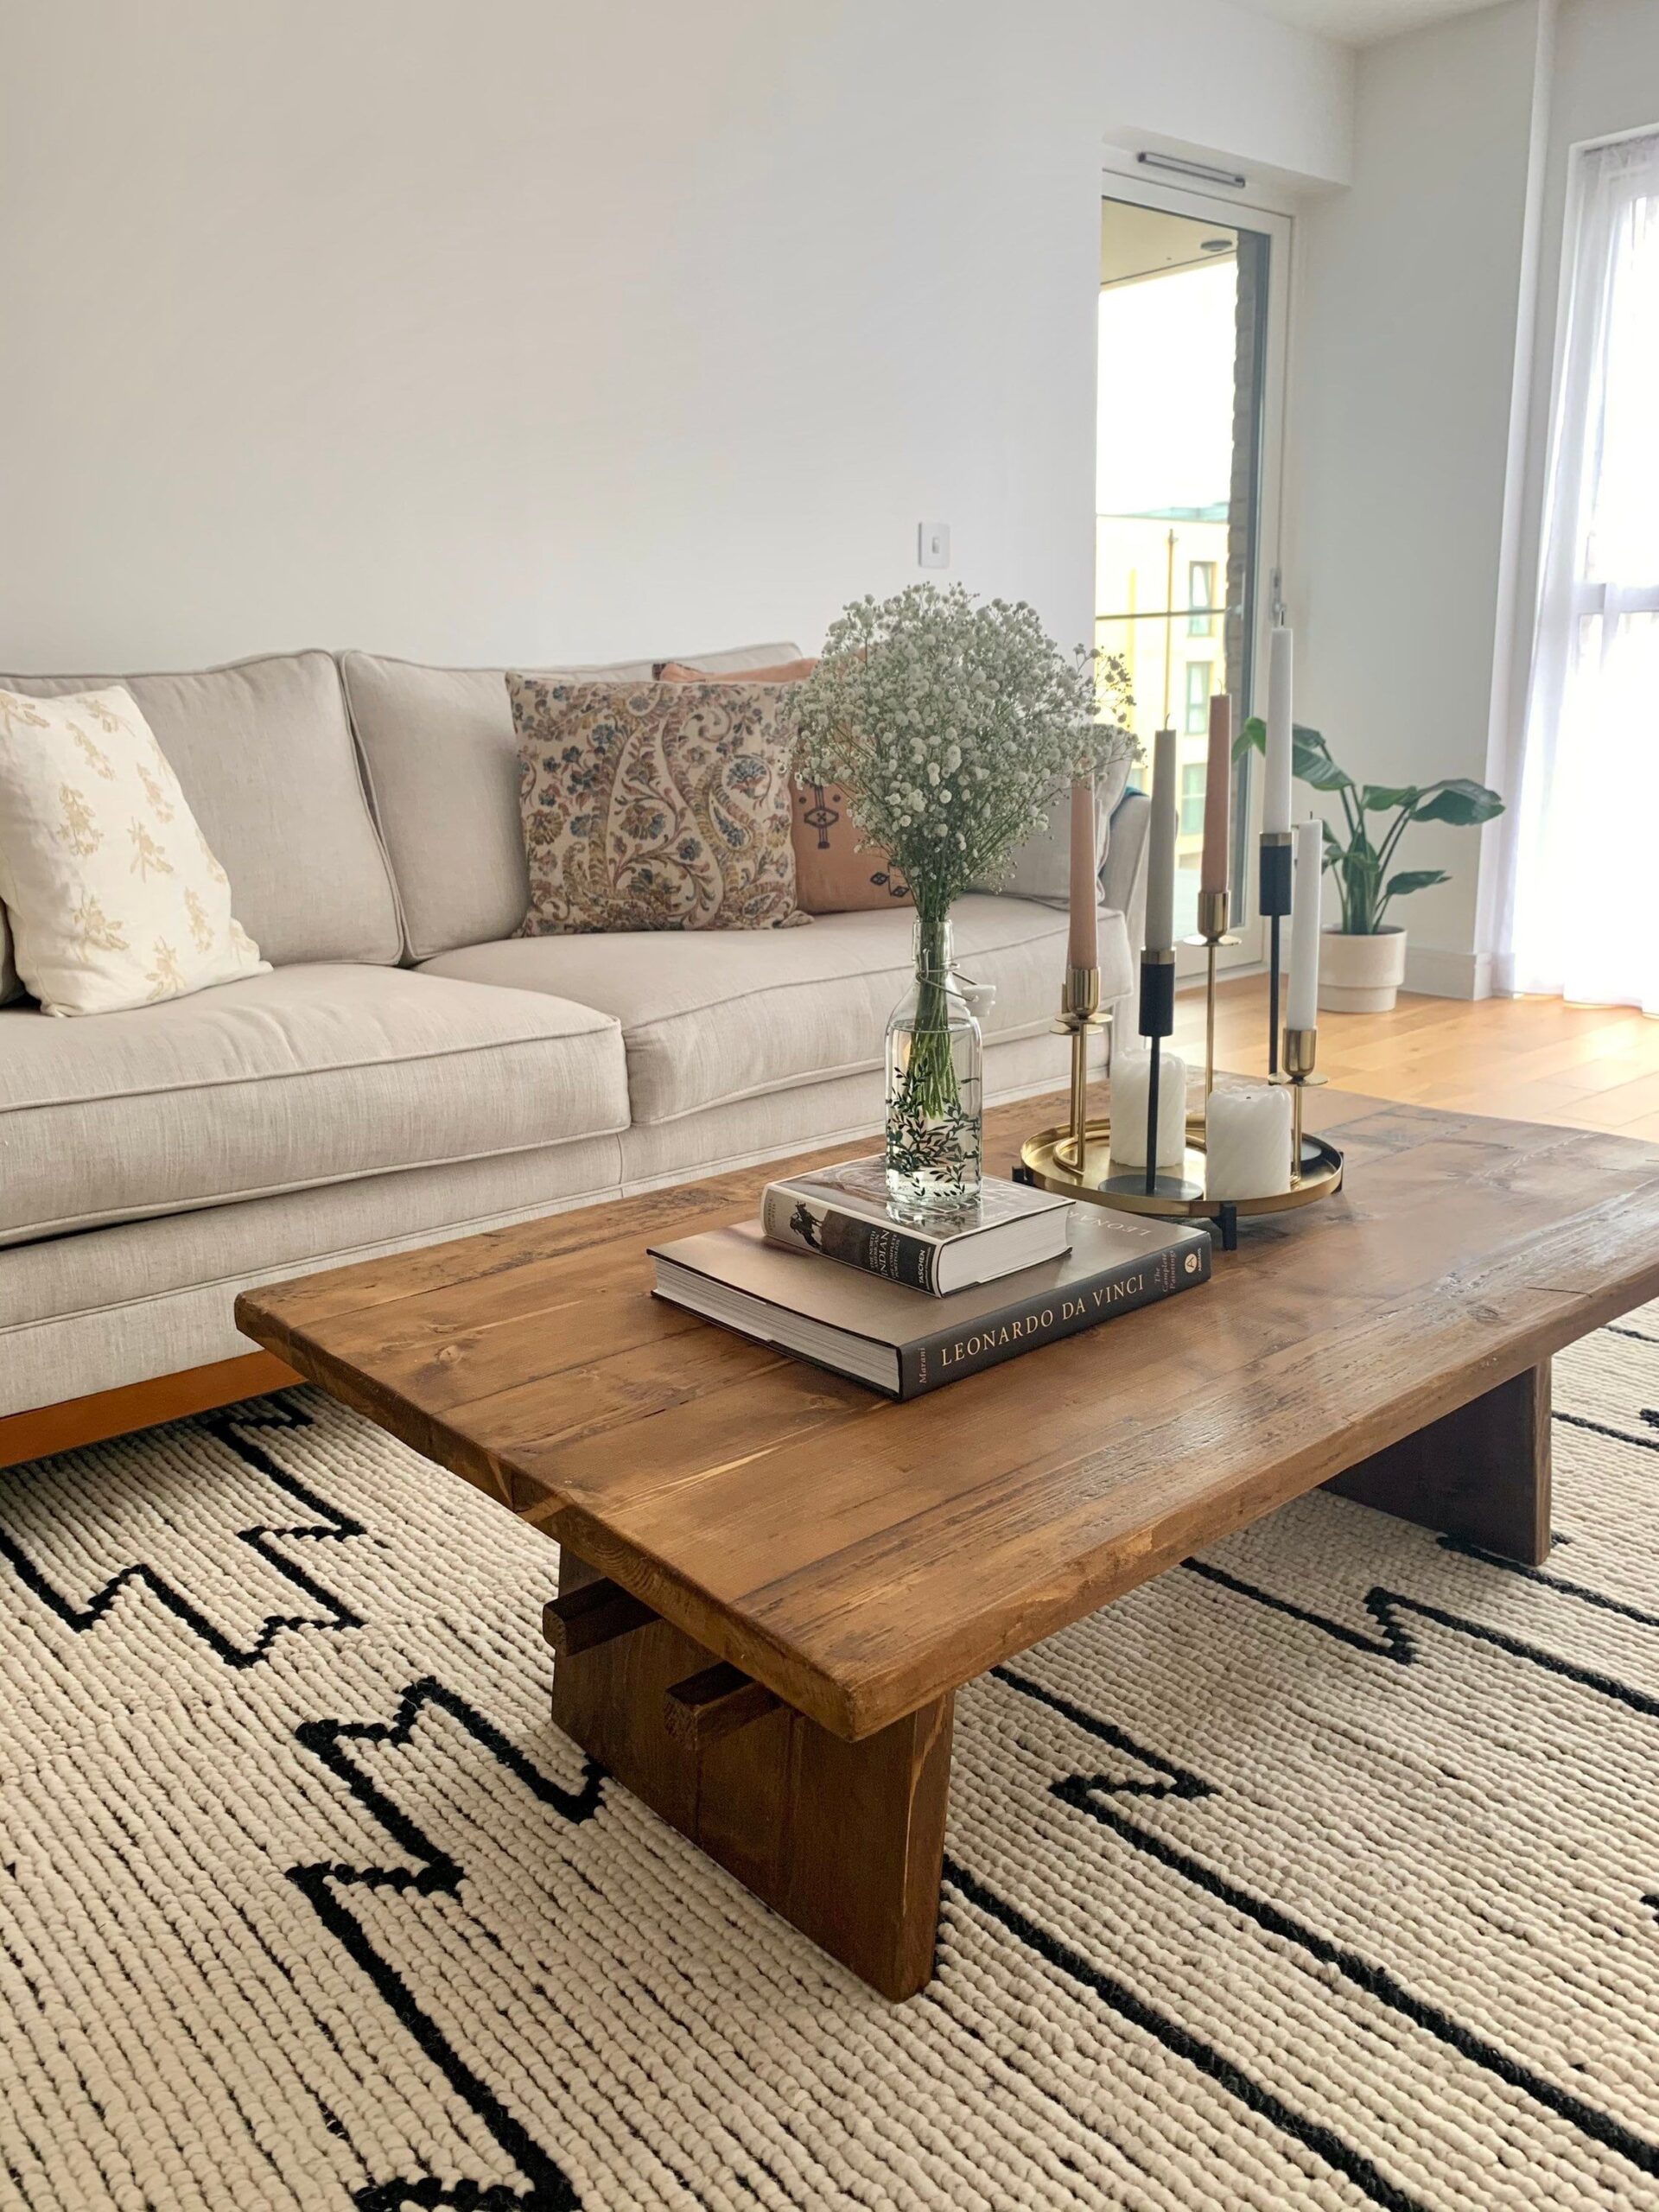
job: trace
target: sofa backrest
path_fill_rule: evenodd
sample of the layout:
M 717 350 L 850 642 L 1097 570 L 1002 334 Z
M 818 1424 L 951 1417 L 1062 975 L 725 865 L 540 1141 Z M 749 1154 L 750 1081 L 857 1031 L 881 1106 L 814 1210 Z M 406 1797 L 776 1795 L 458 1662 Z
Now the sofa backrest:
M 414 961 L 514 935 L 524 918 L 529 893 L 519 808 L 519 765 L 504 668 L 450 670 L 352 651 L 340 655 L 341 676 L 380 829 L 389 853 L 404 917 L 405 950 Z M 794 645 L 775 643 L 711 654 L 678 656 L 711 671 L 736 674 L 797 657 Z M 556 677 L 650 680 L 658 662 L 645 661 L 551 670 L 518 663 L 530 672 Z
M 394 889 L 364 791 L 337 667 L 330 652 L 311 651 L 264 657 L 189 673 L 57 676 L 0 675 L 0 688 L 41 697 L 118 683 L 129 689 L 175 773 L 207 842 L 229 876 L 235 916 L 273 965 L 316 960 L 392 965 L 399 960 L 401 939 Z

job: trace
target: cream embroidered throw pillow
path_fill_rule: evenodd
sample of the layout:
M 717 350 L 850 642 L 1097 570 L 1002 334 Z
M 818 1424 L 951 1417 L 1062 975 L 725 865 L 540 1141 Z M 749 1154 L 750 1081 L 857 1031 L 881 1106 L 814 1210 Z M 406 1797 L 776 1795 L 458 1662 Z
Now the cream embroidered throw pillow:
M 188 805 L 175 776 L 130 693 L 117 687 L 41 699 L 0 690 L 0 900 L 7 907 L 18 975 L 48 1014 L 75 1015 L 115 1011 L 181 996 L 268 967 L 232 917 L 230 886 Z

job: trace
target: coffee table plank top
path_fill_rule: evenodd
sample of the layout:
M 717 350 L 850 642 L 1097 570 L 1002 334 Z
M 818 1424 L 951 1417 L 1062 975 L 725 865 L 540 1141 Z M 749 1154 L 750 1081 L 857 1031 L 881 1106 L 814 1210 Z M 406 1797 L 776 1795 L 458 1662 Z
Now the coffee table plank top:
M 1337 1132 L 1349 1160 L 1346 1189 L 1324 1205 L 1248 1224 L 1237 1255 L 1217 1254 L 1211 1285 L 1042 1349 L 901 1407 L 651 1297 L 646 1244 L 752 1214 L 774 1164 L 243 1294 L 236 1310 L 244 1331 L 331 1393 L 563 1541 L 688 1634 L 844 1738 L 866 1737 L 1213 1541 L 1486 1391 L 1659 1290 L 1659 1148 L 1599 1134 L 1457 1116 L 1325 1091 L 1310 1097 L 1309 1125 Z M 1023 1134 L 1063 1111 L 1058 1100 L 999 1109 L 988 1116 L 987 1158 L 1006 1166 Z

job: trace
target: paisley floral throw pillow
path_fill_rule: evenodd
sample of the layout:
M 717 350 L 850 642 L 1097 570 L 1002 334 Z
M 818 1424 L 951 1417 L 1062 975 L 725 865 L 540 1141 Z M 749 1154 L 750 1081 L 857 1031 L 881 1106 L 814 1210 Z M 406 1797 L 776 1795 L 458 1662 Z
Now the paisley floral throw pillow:
M 506 682 L 520 750 L 522 813 L 531 896 L 521 934 L 786 927 L 809 919 L 798 907 L 791 823 L 791 687 L 740 681 L 694 683 L 569 680 L 510 671 Z
M 912 904 L 912 895 L 883 850 L 862 842 L 848 811 L 845 795 L 841 787 L 795 780 L 792 785 L 792 832 L 799 905 L 810 915 L 887 909 L 896 904 Z M 775 666 L 744 671 L 744 682 L 799 683 L 812 675 L 817 660 L 804 658 Z M 702 683 L 720 680 L 716 675 L 688 664 L 669 661 L 658 671 L 663 681 Z

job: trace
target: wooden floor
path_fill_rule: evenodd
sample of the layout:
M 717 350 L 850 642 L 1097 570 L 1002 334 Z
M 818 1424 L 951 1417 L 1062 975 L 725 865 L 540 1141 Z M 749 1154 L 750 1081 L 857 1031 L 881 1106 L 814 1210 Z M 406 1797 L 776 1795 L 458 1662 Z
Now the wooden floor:
M 1603 1130 L 1659 1142 L 1659 1021 L 1628 1008 L 1570 1007 L 1555 999 L 1494 999 L 1476 1002 L 1402 995 L 1394 1013 L 1382 1016 L 1322 1014 L 1319 1033 L 1319 1069 L 1338 1085 L 1403 1102 Z M 1266 985 L 1262 978 L 1223 984 L 1217 1003 L 1217 1064 L 1238 1073 L 1265 1071 Z M 1184 991 L 1178 1000 L 1176 1046 L 1193 1065 L 1203 1065 L 1203 993 Z

